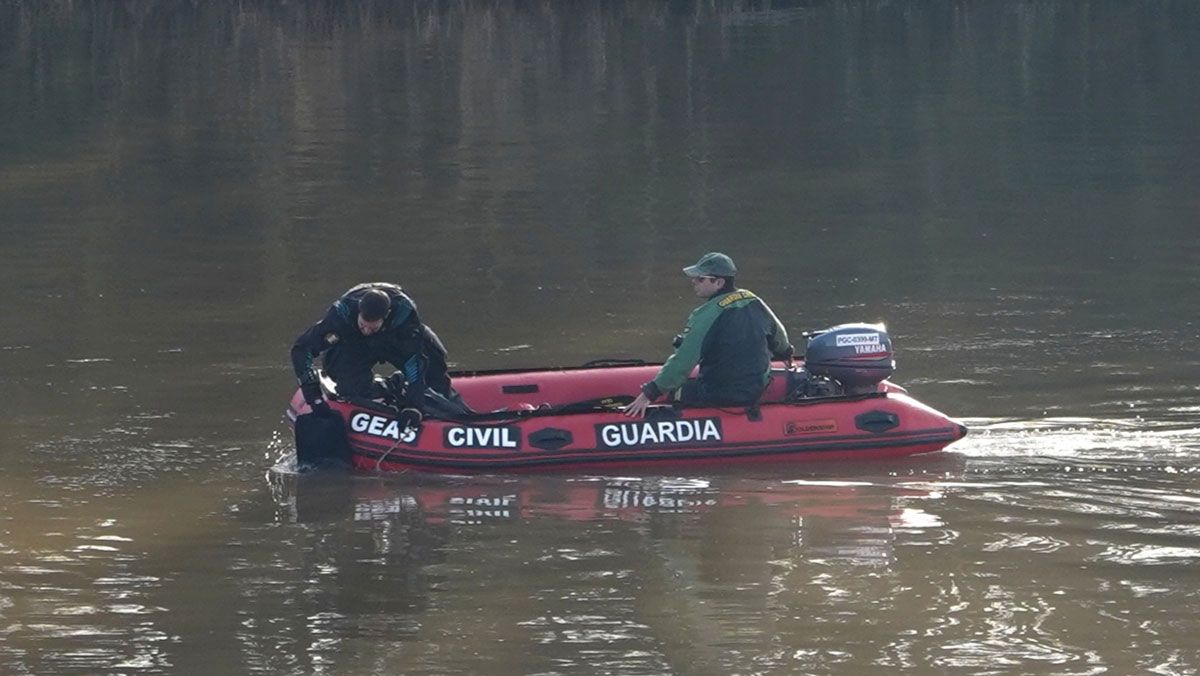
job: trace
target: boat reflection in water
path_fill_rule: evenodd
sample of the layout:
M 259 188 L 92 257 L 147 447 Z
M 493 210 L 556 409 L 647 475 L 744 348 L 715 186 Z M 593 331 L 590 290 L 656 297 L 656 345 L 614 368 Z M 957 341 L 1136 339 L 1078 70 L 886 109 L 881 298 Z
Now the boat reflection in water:
M 268 603 L 288 604 L 288 617 L 311 618 L 289 629 L 325 646 L 332 639 L 378 637 L 371 645 L 402 654 L 406 671 L 664 673 L 670 661 L 697 667 L 688 673 L 734 673 L 751 660 L 773 673 L 795 673 L 789 656 L 816 640 L 806 618 L 852 617 L 881 598 L 892 598 L 908 587 L 914 565 L 932 550 L 924 545 L 955 539 L 956 534 L 940 522 L 940 486 L 958 484 L 958 454 L 937 454 L 886 465 L 876 463 L 800 475 L 785 466 L 743 474 L 676 476 L 485 475 L 464 477 L 421 473 L 368 475 L 340 470 L 282 474 L 273 481 L 281 540 L 294 543 L 289 557 L 296 570 L 291 586 L 248 586 L 245 593 Z M 356 664 L 341 670 L 352 674 L 367 670 Z M 447 658 L 445 644 L 460 646 Z
M 277 482 L 277 501 L 288 508 L 288 519 L 310 523 L 337 520 L 353 521 L 355 529 L 374 524 L 391 532 L 401 525 L 407 533 L 424 530 L 438 531 L 441 542 L 471 537 L 472 531 L 491 539 L 497 530 L 520 529 L 519 537 L 534 550 L 563 535 L 563 523 L 585 528 L 597 524 L 624 524 L 651 534 L 701 540 L 742 540 L 747 530 L 758 531 L 774 548 L 787 547 L 789 556 L 854 564 L 889 565 L 894 557 L 893 543 L 898 529 L 940 527 L 940 519 L 926 511 L 928 501 L 938 497 L 937 481 L 961 472 L 961 457 L 943 453 L 934 459 L 897 461 L 895 466 L 872 464 L 868 476 L 859 471 L 811 474 L 795 479 L 729 475 L 692 476 L 579 477 L 540 475 L 458 477 L 433 475 L 369 476 L 328 473 L 290 475 L 287 482 Z

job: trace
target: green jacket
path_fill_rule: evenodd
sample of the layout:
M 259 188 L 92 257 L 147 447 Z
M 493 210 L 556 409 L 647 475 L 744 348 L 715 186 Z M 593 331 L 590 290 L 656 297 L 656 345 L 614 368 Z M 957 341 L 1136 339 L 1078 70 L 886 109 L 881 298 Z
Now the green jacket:
M 782 358 L 789 355 L 790 343 L 785 329 L 767 305 L 750 291 L 738 289 L 717 294 L 695 309 L 690 315 L 678 346 L 653 380 L 643 386 L 643 392 L 652 400 L 679 387 L 685 382 L 696 365 L 700 364 L 700 379 L 709 391 L 728 393 L 733 399 L 758 397 L 768 381 L 771 357 Z

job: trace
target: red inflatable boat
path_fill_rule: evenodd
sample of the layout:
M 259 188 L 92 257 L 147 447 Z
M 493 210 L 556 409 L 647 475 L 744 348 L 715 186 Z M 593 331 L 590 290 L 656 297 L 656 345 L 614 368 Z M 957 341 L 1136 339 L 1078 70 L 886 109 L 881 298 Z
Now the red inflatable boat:
M 637 466 L 765 463 L 893 457 L 938 451 L 967 434 L 964 426 L 909 396 L 904 389 L 883 379 L 893 371 L 890 342 L 880 326 L 848 324 L 809 342 L 806 368 L 775 365 L 770 383 L 759 403 L 750 407 L 684 408 L 668 405 L 652 406 L 644 420 L 627 419 L 619 409 L 659 370 L 657 364 L 610 364 L 548 370 L 519 370 L 452 374 L 454 386 L 471 409 L 482 413 L 450 420 L 427 416 L 422 422 L 407 427 L 395 408 L 373 400 L 340 400 L 331 392 L 330 406 L 344 423 L 352 466 L 373 471 L 423 470 L 436 472 L 574 470 L 612 469 Z M 298 390 L 287 413 L 291 421 L 310 412 Z M 859 342 L 873 328 L 878 334 L 873 344 Z

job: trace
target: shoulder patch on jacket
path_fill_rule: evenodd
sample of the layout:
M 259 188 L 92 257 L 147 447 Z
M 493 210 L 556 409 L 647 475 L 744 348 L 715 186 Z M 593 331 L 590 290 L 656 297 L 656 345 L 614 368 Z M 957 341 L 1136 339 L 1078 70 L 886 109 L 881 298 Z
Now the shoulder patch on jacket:
M 757 297 L 752 292 L 744 290 L 738 290 L 727 295 L 718 302 L 718 307 L 725 308 L 731 304 L 741 300 L 753 299 Z
M 335 332 L 331 332 L 324 335 L 324 342 L 329 345 L 334 345 L 339 341 L 339 337 Z

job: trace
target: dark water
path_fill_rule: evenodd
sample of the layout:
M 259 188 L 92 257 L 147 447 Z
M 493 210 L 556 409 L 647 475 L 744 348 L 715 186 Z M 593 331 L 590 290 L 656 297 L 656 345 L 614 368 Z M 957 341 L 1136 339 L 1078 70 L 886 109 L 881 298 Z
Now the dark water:
M 862 673 L 897 668 L 916 673 L 1196 673 L 1200 550 L 1200 333 L 1194 309 L 1200 301 L 1200 7 L 1191 2 L 405 2 L 11 2 L 0 5 L 0 373 L 4 391 L 0 438 L 0 673 Z M 341 290 L 368 278 L 404 283 L 463 369 L 579 363 L 599 357 L 664 358 L 693 301 L 678 269 L 711 249 L 727 251 L 792 332 L 848 321 L 887 321 L 898 350 L 898 383 L 974 429 L 951 453 L 883 464 L 765 468 L 717 475 L 427 477 L 294 473 L 281 412 L 294 384 L 285 355 L 291 341 Z

